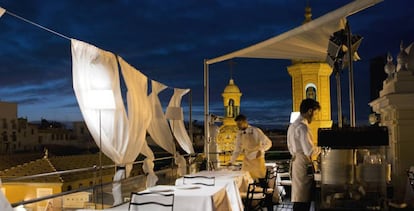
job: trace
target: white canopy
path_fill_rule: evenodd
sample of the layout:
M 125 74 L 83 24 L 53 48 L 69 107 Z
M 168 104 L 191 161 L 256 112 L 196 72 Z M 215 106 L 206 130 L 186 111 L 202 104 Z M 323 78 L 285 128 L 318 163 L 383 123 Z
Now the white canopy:
M 351 15 L 374 5 L 383 0 L 356 0 L 346 5 L 329 13 L 291 30 L 266 40 L 242 49 L 215 58 L 204 61 L 204 131 L 205 135 L 204 140 L 206 146 L 210 143 L 209 120 L 209 65 L 238 57 L 251 58 L 276 59 L 302 60 L 319 61 L 326 61 L 328 45 L 330 36 L 335 32 L 341 29 L 345 28 L 346 18 Z M 206 156 L 209 163 L 209 147 L 207 147 Z
M 206 64 L 212 64 L 238 57 L 253 58 L 278 59 L 288 59 L 325 61 L 327 53 L 327 49 L 330 36 L 335 32 L 345 27 L 346 16 L 347 17 L 382 1 L 383 0 L 357 0 L 327 14 L 284 33 L 253 45 L 206 61 Z

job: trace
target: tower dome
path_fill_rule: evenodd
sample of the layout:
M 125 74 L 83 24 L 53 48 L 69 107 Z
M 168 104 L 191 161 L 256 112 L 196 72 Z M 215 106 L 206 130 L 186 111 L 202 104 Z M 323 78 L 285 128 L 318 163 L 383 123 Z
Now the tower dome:
M 234 80 L 232 79 L 230 79 L 229 83 L 225 88 L 223 92 L 223 94 L 226 93 L 240 93 L 240 90 L 237 85 L 234 84 Z

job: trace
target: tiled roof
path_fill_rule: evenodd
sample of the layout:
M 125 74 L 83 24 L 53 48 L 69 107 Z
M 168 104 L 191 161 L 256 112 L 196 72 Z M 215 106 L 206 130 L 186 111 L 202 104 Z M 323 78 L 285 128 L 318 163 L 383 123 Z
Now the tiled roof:
M 0 171 L 0 175 L 2 178 L 17 177 L 27 176 L 45 173 L 55 172 L 56 170 L 47 158 L 41 158 L 18 166 L 7 169 L 3 171 Z M 46 176 L 29 179 L 19 180 L 13 182 L 28 182 L 49 183 L 58 183 L 63 182 L 62 178 L 60 176 L 56 175 L 51 175 L 53 176 Z
M 99 160 L 99 153 L 95 154 L 78 155 L 64 156 L 58 156 L 49 158 L 50 162 L 53 164 L 57 171 L 69 170 L 82 168 L 86 168 L 100 165 Z M 89 171 L 85 172 L 80 172 L 71 174 L 67 174 L 61 175 L 64 181 L 67 182 L 74 181 L 87 178 L 93 178 L 95 173 L 94 171 Z M 109 165 L 113 165 L 114 163 L 113 161 L 104 155 L 102 155 L 102 165 L 104 166 Z M 113 173 L 115 172 L 114 168 L 103 169 L 103 175 L 115 174 Z
M 43 153 L 29 153 L 31 154 L 26 153 L 24 154 L 14 154 L 0 155 L 0 171 L 11 168 L 11 167 L 15 167 L 22 164 L 39 159 L 43 157 Z
M 4 178 L 13 177 L 19 177 L 53 172 L 60 171 L 77 169 L 82 168 L 86 168 L 95 166 L 99 166 L 99 154 L 88 154 L 86 155 L 58 156 L 49 158 L 45 156 L 45 157 L 19 165 L 0 171 L 0 177 Z M 59 175 L 51 176 L 46 176 L 32 179 L 24 180 L 20 180 L 17 182 L 42 182 L 46 183 L 53 182 L 65 182 L 76 181 L 82 179 L 90 178 L 94 177 L 95 171 L 88 171 L 86 172 L 79 172 L 68 174 Z M 102 158 L 102 165 L 113 165 L 114 163 L 107 157 L 103 155 Z M 114 168 L 103 169 L 103 175 L 114 174 Z

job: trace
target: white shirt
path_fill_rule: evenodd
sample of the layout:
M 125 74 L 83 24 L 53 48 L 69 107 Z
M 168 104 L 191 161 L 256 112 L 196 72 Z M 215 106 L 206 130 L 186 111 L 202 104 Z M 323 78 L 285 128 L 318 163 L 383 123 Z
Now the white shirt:
M 307 156 L 311 156 L 314 151 L 316 150 L 315 147 L 312 142 L 313 138 L 311 133 L 311 129 L 309 127 L 308 121 L 301 116 L 300 116 L 289 126 L 287 134 L 287 144 L 290 154 L 293 155 L 297 153 L 303 153 Z
M 272 145 L 271 141 L 259 128 L 255 127 L 249 125 L 245 130 L 239 130 L 236 136 L 236 143 L 232 157 L 230 161 L 232 164 L 236 160 L 239 154 L 243 151 L 246 158 L 250 160 L 255 159 L 258 151 L 261 151 L 262 156 L 264 156 L 264 151 L 265 151 L 269 150 Z

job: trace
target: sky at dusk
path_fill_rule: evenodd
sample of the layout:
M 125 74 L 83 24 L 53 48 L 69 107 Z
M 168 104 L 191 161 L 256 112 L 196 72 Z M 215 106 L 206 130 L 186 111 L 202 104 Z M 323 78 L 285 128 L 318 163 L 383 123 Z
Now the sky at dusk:
M 146 0 L 64 0 L 60 1 L 48 0 L 0 0 L 0 7 L 71 38 L 87 42 L 100 48 L 118 54 L 149 78 L 160 82 L 172 88 L 190 88 L 192 92 L 193 119 L 203 122 L 203 60 L 216 57 L 248 46 L 280 34 L 301 25 L 304 19 L 305 0 Z M 18 117 L 27 117 L 29 121 L 38 121 L 42 118 L 60 121 L 78 121 L 82 119 L 72 86 L 72 71 L 70 41 L 8 15 L 4 14 L 0 19 L 0 101 L 13 102 L 18 103 Z M 396 58 L 402 40 L 406 46 L 414 41 L 414 0 L 386 0 L 347 18 L 353 33 L 364 37 L 358 52 L 362 60 L 354 63 L 355 95 L 357 124 L 367 124 L 367 117 L 370 112 L 369 63 L 371 59 L 389 52 Z M 291 79 L 286 69 L 292 62 L 288 60 L 246 59 L 234 59 L 232 76 L 243 94 L 241 101 L 241 113 L 248 115 L 250 123 L 280 128 L 287 125 L 292 106 Z M 223 115 L 223 106 L 221 94 L 230 77 L 230 67 L 228 61 L 210 66 L 210 112 L 219 115 Z M 350 2 L 342 0 L 310 0 L 313 20 Z M 345 93 L 342 98 L 344 115 L 348 116 L 349 106 L 347 76 L 348 71 L 344 70 L 342 87 Z M 331 82 L 332 108 L 332 119 L 336 122 L 335 83 L 333 75 Z M 163 106 L 167 106 L 173 89 L 168 89 L 160 94 Z M 185 96 L 182 102 L 188 115 L 189 96 Z M 122 87 L 123 93 L 127 89 Z

